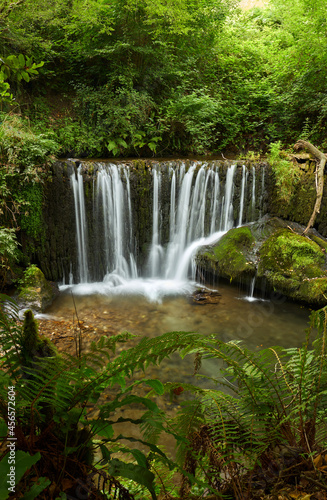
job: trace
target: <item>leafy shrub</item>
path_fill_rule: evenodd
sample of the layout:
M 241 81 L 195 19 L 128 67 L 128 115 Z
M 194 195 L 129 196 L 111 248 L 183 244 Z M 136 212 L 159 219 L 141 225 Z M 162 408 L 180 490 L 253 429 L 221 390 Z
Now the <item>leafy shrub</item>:
M 160 133 L 153 119 L 155 111 L 155 105 L 150 96 L 146 93 L 123 87 L 113 91 L 107 85 L 97 89 L 80 85 L 77 89 L 76 107 L 81 115 L 82 120 L 94 131 L 94 136 L 98 138 L 98 148 L 114 156 L 131 154 L 140 151 L 146 151 L 147 148 L 154 151 L 157 143 L 160 139 Z
M 34 131 L 27 120 L 18 115 L 0 113 L 0 170 L 0 188 L 1 192 L 0 209 L 1 223 L 8 228 L 23 228 L 31 237 L 42 236 L 42 214 L 43 198 L 42 183 L 49 175 L 49 165 L 54 159 L 54 154 L 58 151 L 59 146 L 51 132 L 43 134 Z M 12 259 L 6 259 L 6 265 L 14 264 Z M 10 233 L 4 235 L 9 238 Z M 8 248 L 13 248 L 9 244 Z
M 54 158 L 52 156 L 58 151 L 59 147 L 51 131 L 44 134 L 35 133 L 28 123 L 28 120 L 17 115 L 3 114 L 0 117 L 1 121 L 0 128 L 0 153 L 3 161 L 11 168 L 12 172 L 19 172 L 23 174 L 22 180 L 30 180 L 35 181 L 46 169 L 47 164 Z
M 101 156 L 104 150 L 103 138 L 97 134 L 93 127 L 87 125 L 86 123 L 79 119 L 75 119 L 71 117 L 65 117 L 57 121 L 54 127 L 54 131 L 59 144 L 60 144 L 60 154 L 63 156 L 89 156 L 94 157 Z
M 164 113 L 166 126 L 169 131 L 171 146 L 175 149 L 185 149 L 185 151 L 191 153 L 202 154 L 213 148 L 217 141 L 218 132 L 217 128 L 220 123 L 220 119 L 221 105 L 218 99 L 210 97 L 204 90 L 180 96 L 179 98 L 171 101 Z

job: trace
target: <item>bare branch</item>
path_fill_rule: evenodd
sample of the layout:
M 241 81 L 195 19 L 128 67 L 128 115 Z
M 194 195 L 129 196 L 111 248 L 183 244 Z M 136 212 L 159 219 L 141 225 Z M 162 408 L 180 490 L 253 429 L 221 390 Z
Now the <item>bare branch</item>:
M 323 193 L 324 183 L 324 170 L 327 159 L 327 157 L 324 153 L 320 151 L 314 146 L 310 142 L 299 140 L 294 146 L 294 150 L 305 149 L 311 153 L 316 159 L 320 161 L 319 167 L 317 167 L 316 176 L 316 188 L 317 194 L 314 209 L 311 216 L 307 226 L 303 233 L 306 234 L 310 228 L 314 225 L 317 215 L 320 211 Z

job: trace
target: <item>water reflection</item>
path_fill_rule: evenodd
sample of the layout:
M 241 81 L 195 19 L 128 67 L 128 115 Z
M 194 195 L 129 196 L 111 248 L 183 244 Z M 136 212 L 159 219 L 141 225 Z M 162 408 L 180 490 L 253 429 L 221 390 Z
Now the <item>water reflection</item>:
M 204 304 L 193 301 L 190 295 L 165 295 L 160 302 L 150 302 L 146 296 L 137 293 L 123 294 L 97 293 L 89 291 L 76 288 L 64 290 L 47 312 L 58 319 L 71 320 L 75 314 L 75 304 L 79 320 L 92 324 L 93 330 L 100 330 L 111 335 L 126 330 L 137 335 L 153 337 L 169 331 L 191 331 L 203 334 L 216 334 L 222 341 L 241 340 L 251 349 L 258 349 L 275 345 L 290 347 L 300 346 L 305 336 L 305 330 L 308 325 L 310 309 L 288 302 L 279 294 L 272 294 L 269 300 L 247 301 L 237 288 L 223 284 L 218 287 L 221 297 L 217 304 Z M 189 366 L 186 370 L 191 371 Z

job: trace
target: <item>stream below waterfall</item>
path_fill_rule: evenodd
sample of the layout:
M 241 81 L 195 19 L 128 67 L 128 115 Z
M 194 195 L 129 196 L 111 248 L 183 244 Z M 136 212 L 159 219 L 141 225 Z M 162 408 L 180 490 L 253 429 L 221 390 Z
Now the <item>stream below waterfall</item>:
M 97 163 L 89 176 L 87 164 L 81 164 L 71 176 L 71 186 L 74 194 L 77 266 L 63 279 L 60 295 L 46 313 L 58 320 L 71 321 L 77 312 L 79 320 L 92 325 L 91 329 L 95 338 L 101 333 L 114 334 L 126 330 L 137 335 L 154 337 L 169 331 L 191 331 L 203 334 L 214 334 L 223 341 L 243 340 L 248 347 L 254 349 L 276 345 L 287 347 L 299 346 L 304 339 L 310 311 L 277 295 L 255 301 L 254 278 L 248 291 L 219 282 L 218 290 L 221 295 L 216 303 L 196 302 L 192 295 L 196 289 L 204 285 L 198 283 L 194 258 L 198 247 L 216 242 L 230 228 L 257 220 L 265 211 L 265 165 L 249 168 L 244 165 L 222 165 L 216 162 L 194 162 L 188 165 L 184 162 L 156 163 L 139 173 L 129 164 Z M 173 357 L 151 371 L 160 370 L 160 378 L 164 380 L 192 381 L 193 366 Z M 207 367 L 207 374 L 211 376 L 216 368 Z M 146 239 L 140 240 L 146 226 Z
M 246 296 L 247 292 L 236 286 L 221 283 L 217 288 L 221 295 L 217 303 L 197 303 L 189 293 L 167 296 L 159 302 L 153 302 L 143 295 L 135 292 L 132 285 L 120 293 L 103 290 L 99 286 L 96 294 L 94 283 L 70 287 L 63 287 L 60 295 L 47 311 L 48 319 L 70 321 L 78 315 L 78 319 L 86 326 L 90 325 L 91 337 L 86 337 L 85 342 L 95 340 L 99 337 L 98 333 L 112 335 L 126 330 L 140 336 L 154 337 L 169 331 L 191 331 L 203 334 L 216 334 L 218 339 L 225 341 L 234 340 L 241 340 L 250 348 L 256 350 L 275 345 L 286 347 L 300 346 L 305 337 L 305 330 L 308 325 L 310 310 L 297 304 L 286 301 L 284 296 L 272 295 L 268 301 Z M 159 373 L 163 381 L 174 379 L 181 382 L 194 382 L 192 365 L 173 356 L 171 360 L 165 360 L 160 367 L 149 368 L 153 376 Z M 210 367 L 206 374 L 212 375 Z
M 102 283 L 84 284 L 68 287 L 62 287 L 61 293 L 46 312 L 48 319 L 41 320 L 41 333 L 46 325 L 48 336 L 55 341 L 58 348 L 74 354 L 74 331 L 77 331 L 76 312 L 82 328 L 82 349 L 87 350 L 91 342 L 97 340 L 103 335 L 109 336 L 126 330 L 141 337 L 145 336 L 154 337 L 169 331 L 191 331 L 203 334 L 214 334 L 223 341 L 242 340 L 246 346 L 254 350 L 279 345 L 286 347 L 298 347 L 304 341 L 310 313 L 309 309 L 287 301 L 282 296 L 272 295 L 269 300 L 256 299 L 256 293 L 251 285 L 250 290 L 243 290 L 236 286 L 220 283 L 215 287 L 221 294 L 217 303 L 196 303 L 190 293 L 183 293 L 163 296 L 161 301 L 152 301 L 143 294 L 137 293 L 137 282 L 129 283 L 117 293 L 117 287 L 105 288 Z M 219 360 L 203 360 L 200 372 L 204 377 L 194 377 L 194 355 L 187 356 L 182 360 L 176 352 L 158 365 L 149 365 L 144 374 L 140 369 L 135 372 L 134 379 L 151 378 L 158 378 L 164 383 L 191 384 L 205 388 L 218 388 L 211 382 L 210 377 L 219 378 L 219 369 L 221 365 Z M 192 397 L 188 391 L 184 391 L 178 396 L 169 392 L 157 398 L 157 404 L 170 416 L 175 416 L 182 402 Z M 115 427 L 116 437 L 119 433 L 138 439 L 142 439 L 139 426 L 128 423 L 117 423 Z M 115 418 L 137 418 L 143 414 L 143 408 L 133 407 L 115 411 Z M 175 442 L 172 436 L 164 434 L 159 442 L 171 458 L 175 458 Z M 137 338 L 124 345 L 117 345 L 117 353 L 135 344 Z M 138 447 L 145 453 L 149 452 L 145 445 L 128 442 L 128 446 Z M 140 384 L 136 392 L 141 396 L 145 396 L 148 390 Z M 89 416 L 96 419 L 98 408 L 90 409 Z M 150 283 L 150 287 L 160 289 L 160 281 Z M 141 280 L 143 291 L 147 284 Z M 110 390 L 103 396 L 110 398 Z

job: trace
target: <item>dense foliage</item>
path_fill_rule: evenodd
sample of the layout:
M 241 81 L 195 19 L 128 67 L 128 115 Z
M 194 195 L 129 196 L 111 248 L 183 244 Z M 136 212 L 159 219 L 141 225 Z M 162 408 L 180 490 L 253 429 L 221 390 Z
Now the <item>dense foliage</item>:
M 268 143 L 280 140 L 284 145 L 293 143 L 301 135 L 324 147 L 326 103 L 325 88 L 326 20 L 324 0 L 271 1 L 266 7 L 244 10 L 239 7 L 237 0 L 181 0 L 177 2 L 118 0 L 23 0 L 19 2 L 4 0 L 0 12 L 0 90 L 5 111 L 28 116 L 34 133 L 50 130 L 61 154 L 118 156 L 219 153 L 230 150 L 267 149 Z M 7 103 L 14 98 L 15 108 Z

